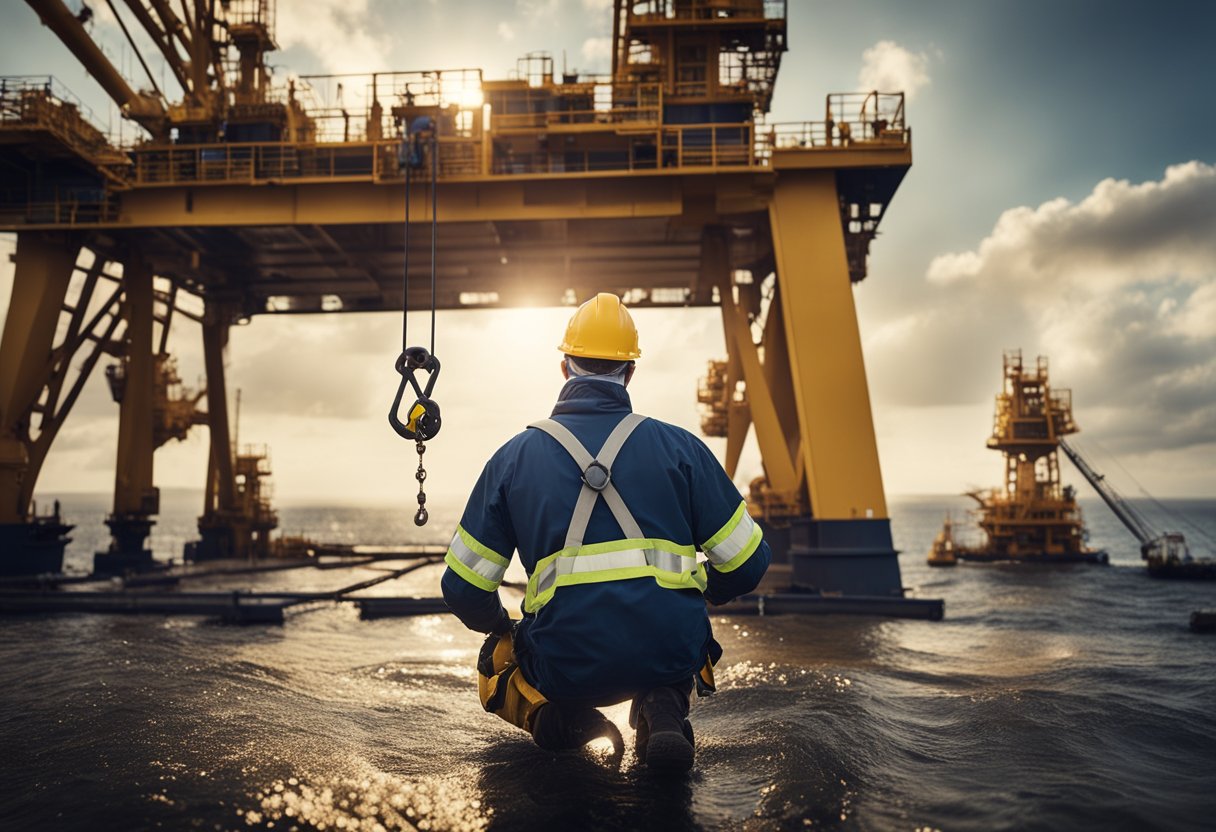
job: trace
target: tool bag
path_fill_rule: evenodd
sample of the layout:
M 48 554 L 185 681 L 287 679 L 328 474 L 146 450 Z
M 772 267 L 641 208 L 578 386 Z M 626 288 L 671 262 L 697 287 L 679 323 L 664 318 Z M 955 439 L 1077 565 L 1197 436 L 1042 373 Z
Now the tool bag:
M 490 634 L 484 642 L 478 661 L 478 688 L 480 700 L 485 710 L 532 734 L 534 718 L 537 710 L 549 701 L 526 680 L 514 654 L 512 632 L 501 634 Z

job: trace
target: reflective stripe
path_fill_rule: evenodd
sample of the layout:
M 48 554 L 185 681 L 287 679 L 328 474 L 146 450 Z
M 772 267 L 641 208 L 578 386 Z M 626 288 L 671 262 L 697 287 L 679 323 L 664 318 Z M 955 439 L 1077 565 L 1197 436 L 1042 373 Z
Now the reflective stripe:
M 702 547 L 711 564 L 720 572 L 732 571 L 744 563 L 758 547 L 762 537 L 761 529 L 750 516 L 746 509 L 746 502 L 741 502 L 731 519 L 712 537 Z
M 573 584 L 596 583 L 650 576 L 666 588 L 705 590 L 704 568 L 698 566 L 694 548 L 656 539 L 627 539 L 563 550 L 540 561 L 529 580 L 525 600 L 525 611 L 534 612 L 550 600 L 558 587 Z
M 608 470 L 632 432 L 645 418 L 629 413 L 616 426 L 595 458 L 566 427 L 554 420 L 543 420 L 528 426 L 546 432 L 565 448 L 583 474 L 584 478 L 562 549 L 537 562 L 529 578 L 524 607 L 526 612 L 533 613 L 546 604 L 560 586 L 634 579 L 648 577 L 664 588 L 704 591 L 706 586 L 705 567 L 697 563 L 696 548 L 664 540 L 647 538 L 613 483 L 609 481 L 601 491 L 592 490 L 586 479 L 586 470 L 596 461 Z M 592 511 L 602 496 L 626 539 L 587 545 L 582 543 Z
M 486 591 L 495 591 L 503 579 L 509 560 L 480 543 L 459 525 L 445 556 L 445 563 L 468 582 Z

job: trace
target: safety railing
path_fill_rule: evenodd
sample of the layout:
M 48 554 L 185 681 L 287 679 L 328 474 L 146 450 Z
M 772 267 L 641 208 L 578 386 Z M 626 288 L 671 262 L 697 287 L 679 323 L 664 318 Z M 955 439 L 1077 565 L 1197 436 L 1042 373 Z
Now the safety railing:
M 32 225 L 85 225 L 112 222 L 118 219 L 118 201 L 114 195 L 96 192 L 89 194 L 58 193 L 48 198 L 28 199 L 24 193 L 14 195 L 10 198 L 0 194 L 0 225 L 9 226 Z
M 763 125 L 753 123 L 662 125 L 659 99 L 641 84 L 634 91 L 636 107 L 596 108 L 519 114 L 492 113 L 488 128 L 464 132 L 450 126 L 440 128 L 438 170 L 441 179 L 630 171 L 767 167 L 774 151 L 795 149 L 810 151 L 902 147 L 911 140 L 904 120 L 904 95 L 873 92 L 829 95 L 824 121 Z M 116 192 L 126 188 L 205 184 L 254 184 L 285 181 L 397 181 L 404 177 L 398 136 L 373 140 L 162 145 L 144 144 L 121 151 L 85 120 L 85 113 L 52 78 L 0 78 L 0 124 L 54 124 L 63 141 L 74 141 L 79 152 L 88 152 L 109 181 L 108 186 L 43 195 L 0 196 L 0 215 L 9 223 L 85 224 L 116 219 Z M 594 143 L 547 140 L 545 133 L 562 124 L 604 125 Z M 514 136 L 536 130 L 539 141 L 529 143 Z M 425 78 L 440 93 L 443 78 Z M 384 88 L 406 81 L 386 76 Z M 429 156 L 420 175 L 430 176 Z
M 879 128 L 864 123 L 824 121 L 760 126 L 751 123 L 671 125 L 629 131 L 610 149 L 550 149 L 544 145 L 526 153 L 514 152 L 509 143 L 492 143 L 491 134 L 481 137 L 440 137 L 439 174 L 441 178 L 686 168 L 748 167 L 767 166 L 774 150 L 796 149 L 811 150 L 859 148 L 908 143 L 908 133 L 901 124 Z M 140 147 L 132 150 L 131 185 L 139 186 L 190 184 L 251 183 L 288 180 L 378 180 L 403 177 L 398 139 L 354 142 L 213 144 L 170 147 Z M 500 129 L 504 116 L 495 119 L 495 133 Z M 429 176 L 429 160 L 421 168 Z
M 123 164 L 125 160 L 108 134 L 93 125 L 94 117 L 92 111 L 51 76 L 0 76 L 0 128 L 32 128 L 47 130 L 77 152 L 97 163 L 106 165 Z
M 667 126 L 651 130 L 631 131 L 615 149 L 539 150 L 527 153 L 512 153 L 508 147 L 490 155 L 489 169 L 485 163 L 489 146 L 481 138 L 441 137 L 439 141 L 439 177 L 444 178 L 509 175 L 760 165 L 760 158 L 755 154 L 754 125 L 747 123 Z M 132 186 L 167 186 L 187 184 L 249 184 L 287 180 L 374 181 L 404 177 L 398 140 L 388 139 L 374 142 L 290 144 L 284 143 L 247 143 L 193 145 L 164 148 L 147 146 L 130 150 Z M 430 176 L 429 148 L 424 148 L 420 176 Z
M 835 94 L 828 97 L 827 118 L 823 121 L 814 121 L 774 124 L 766 131 L 760 131 L 758 152 L 763 157 L 769 156 L 773 150 L 843 148 L 909 144 L 910 132 L 904 120 L 903 109 L 903 94 L 857 93 L 853 94 Z
M 82 118 L 91 122 L 94 118 L 93 111 L 52 76 L 0 76 L 0 117 L 5 120 L 20 119 L 31 101 L 46 101 L 55 105 L 72 107 Z
M 720 18 L 739 19 L 784 19 L 787 15 L 787 0 L 634 0 L 628 7 L 631 19 L 652 20 L 677 19 L 682 20 L 707 20 Z
M 581 76 L 579 82 L 552 86 L 493 89 L 486 95 L 492 107 L 491 122 L 496 131 L 546 129 L 574 124 L 657 124 L 661 121 L 662 101 L 662 85 L 657 83 L 614 84 L 609 78 L 585 78 Z
M 373 176 L 377 169 L 377 142 L 311 144 L 257 143 L 196 145 L 167 148 L 137 148 L 130 153 L 133 161 L 133 185 L 169 185 L 195 183 L 247 183 L 288 179 L 363 179 Z
M 621 125 L 640 124 L 655 125 L 660 122 L 661 110 L 657 103 L 653 106 L 633 107 L 620 107 L 608 109 L 585 109 L 503 114 L 493 114 L 492 119 L 493 128 L 496 132 L 513 131 L 524 131 L 559 128 L 570 125 Z

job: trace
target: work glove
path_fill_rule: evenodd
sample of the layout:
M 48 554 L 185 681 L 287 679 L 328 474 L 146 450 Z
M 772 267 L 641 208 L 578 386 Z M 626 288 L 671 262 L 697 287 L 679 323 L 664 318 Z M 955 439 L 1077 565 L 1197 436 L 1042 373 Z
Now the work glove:
M 491 629 L 490 633 L 496 635 L 502 635 L 511 631 L 514 623 L 508 612 L 505 608 L 500 608 L 500 616 Z

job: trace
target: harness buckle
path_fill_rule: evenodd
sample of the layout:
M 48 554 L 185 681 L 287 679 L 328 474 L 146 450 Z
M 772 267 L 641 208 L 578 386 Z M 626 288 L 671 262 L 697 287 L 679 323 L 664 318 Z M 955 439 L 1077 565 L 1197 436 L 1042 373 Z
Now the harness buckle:
M 610 470 L 597 460 L 593 460 L 582 473 L 582 479 L 585 484 L 594 491 L 601 492 L 609 485 L 611 478 Z

